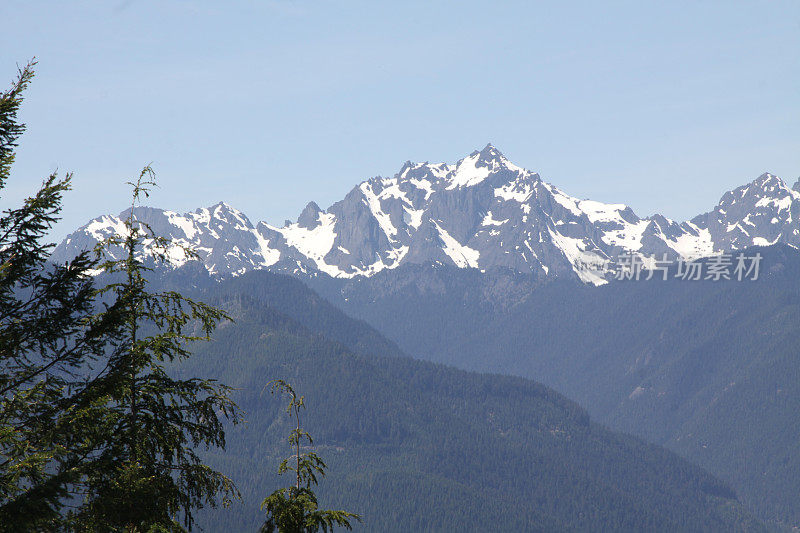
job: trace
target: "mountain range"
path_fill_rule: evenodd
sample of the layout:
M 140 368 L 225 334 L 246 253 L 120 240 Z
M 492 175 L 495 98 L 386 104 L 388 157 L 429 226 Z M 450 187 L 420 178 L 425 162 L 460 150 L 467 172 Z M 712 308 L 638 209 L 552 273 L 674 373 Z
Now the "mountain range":
M 792 188 L 769 172 L 723 195 L 715 208 L 682 223 L 657 215 L 641 218 L 629 206 L 577 199 L 508 160 L 490 144 L 454 164 L 406 163 L 394 177 L 363 181 L 325 211 L 310 202 L 296 220 L 277 227 L 261 222 L 254 225 L 244 214 L 224 203 L 185 214 L 137 206 L 136 217 L 176 244 L 167 250 L 170 268 L 157 271 L 164 282 L 202 289 L 227 305 L 235 292 L 234 313 L 245 327 L 226 330 L 224 345 L 230 352 L 209 351 L 197 368 L 241 387 L 250 378 L 268 378 L 289 370 L 301 381 L 334 348 L 310 339 L 320 335 L 351 352 L 380 360 L 358 359 L 358 373 L 341 378 L 343 384 L 357 376 L 361 387 L 374 392 L 376 379 L 388 388 L 393 372 L 446 375 L 451 388 L 474 374 L 451 374 L 442 367 L 417 367 L 407 355 L 471 371 L 504 373 L 541 382 L 580 404 L 598 422 L 674 451 L 720 478 L 754 515 L 781 531 L 800 528 L 800 458 L 795 440 L 800 423 L 797 389 L 800 310 L 800 180 Z M 735 251 L 763 254 L 762 276 L 754 283 L 699 281 L 609 283 L 621 256 L 639 255 L 647 266 L 654 256 L 710 263 L 716 255 Z M 111 236 L 125 235 L 125 213 L 99 216 L 71 234 L 54 250 L 53 259 L 61 262 Z M 313 383 L 322 404 L 336 404 L 347 420 L 363 418 L 342 399 L 331 398 L 324 377 L 334 369 L 354 370 L 350 356 L 328 361 Z M 451 477 L 424 482 L 468 489 L 481 502 L 494 488 Z M 367 502 L 373 490 L 387 490 L 378 468 L 352 486 Z M 348 471 L 364 455 L 390 463 L 399 457 L 360 449 L 341 461 Z M 535 523 L 582 529 L 560 508 Z M 393 403 L 408 391 L 396 384 L 376 402 L 402 410 Z M 306 295 L 277 273 L 293 276 L 328 300 Z M 265 306 L 300 323 L 293 325 L 281 318 L 258 319 Z M 241 398 L 249 411 L 262 417 L 257 397 Z M 195 248 L 201 261 L 189 261 L 181 246 Z M 405 447 L 401 455 L 417 462 L 420 450 Z M 525 408 L 551 409 L 526 395 Z M 401 473 L 414 479 L 430 474 L 424 469 Z M 363 407 L 365 400 L 353 392 L 346 399 Z M 455 404 L 465 400 L 459 391 L 457 398 L 430 398 Z M 279 339 L 260 353 L 260 340 Z M 249 458 L 250 441 L 235 454 Z M 521 506 L 502 518 L 510 525 Z M 254 499 L 264 485 L 253 479 Z M 578 490 L 575 499 L 595 506 Z M 294 368 L 297 361 L 308 363 L 303 372 Z M 589 449 L 569 460 L 580 463 Z M 493 405 L 506 409 L 499 393 Z M 353 433 L 352 442 L 363 440 L 360 430 Z M 145 255 L 157 251 L 146 241 Z M 411 395 L 427 394 L 425 386 Z M 335 499 L 344 506 L 356 501 Z M 391 495 L 408 490 L 394 487 Z
M 254 225 L 243 213 L 224 203 L 182 214 L 162 209 L 138 207 L 135 216 L 175 243 L 168 251 L 170 262 L 176 269 L 188 260 L 180 245 L 195 249 L 209 273 L 221 279 L 258 269 L 303 276 L 327 275 L 337 278 L 367 277 L 402 265 L 435 263 L 484 271 L 502 267 L 541 278 L 567 277 L 598 285 L 608 282 L 624 253 L 640 256 L 647 265 L 654 257 L 689 260 L 758 245 L 783 244 L 800 247 L 800 179 L 791 189 L 783 180 L 769 173 L 724 194 L 715 208 L 682 223 L 657 214 L 642 218 L 625 204 L 609 204 L 570 196 L 535 173 L 515 165 L 490 144 L 453 164 L 405 163 L 392 178 L 375 177 L 357 185 L 344 198 L 324 210 L 311 201 L 295 221 L 276 227 L 261 221 Z M 54 261 L 65 260 L 108 236 L 123 234 L 125 213 L 99 216 L 66 237 L 53 252 Z

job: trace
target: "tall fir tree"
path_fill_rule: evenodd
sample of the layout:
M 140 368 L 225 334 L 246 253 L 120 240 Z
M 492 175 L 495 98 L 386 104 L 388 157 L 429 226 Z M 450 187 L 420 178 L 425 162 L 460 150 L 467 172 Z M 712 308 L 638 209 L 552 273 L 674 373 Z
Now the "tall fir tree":
M 208 340 L 219 322 L 230 319 L 223 311 L 172 291 L 152 292 L 148 290 L 148 275 L 157 264 L 166 260 L 167 250 L 178 245 L 159 235 L 137 217 L 137 206 L 155 184 L 153 171 L 146 166 L 132 185 L 133 203 L 124 222 L 126 235 L 107 238 L 98 248 L 98 255 L 106 258 L 100 266 L 110 281 L 98 292 L 101 299 L 112 302 L 104 311 L 123 318 L 122 335 L 109 354 L 109 369 L 103 379 L 112 399 L 107 417 L 114 429 L 105 447 L 109 459 L 104 468 L 94 470 L 90 475 L 86 503 L 72 517 L 78 529 L 138 531 L 186 531 L 193 526 L 193 511 L 205 505 L 217 505 L 219 495 L 225 506 L 239 493 L 229 478 L 204 464 L 197 452 L 200 447 L 225 447 L 225 419 L 238 423 L 241 415 L 230 397 L 231 389 L 210 379 L 179 379 L 172 376 L 166 366 L 191 356 L 191 344 Z M 178 247 L 188 259 L 195 255 L 192 250 Z M 125 251 L 117 260 L 110 251 L 120 249 Z M 145 254 L 142 246 L 146 239 L 152 255 Z
M 70 188 L 71 174 L 61 178 L 54 174 L 46 179 L 39 190 L 19 207 L 5 210 L 0 216 L 0 531 L 24 531 L 61 528 L 64 505 L 74 498 L 81 482 L 102 455 L 99 444 L 105 399 L 97 390 L 92 367 L 102 362 L 106 344 L 117 337 L 121 323 L 111 311 L 101 320 L 95 320 L 95 292 L 90 274 L 96 263 L 91 254 L 85 253 L 62 265 L 49 264 L 48 259 L 53 246 L 45 242 L 47 233 L 58 219 L 63 193 Z M 20 73 L 10 89 L 0 95 L 0 190 L 10 177 L 18 139 L 26 127 L 16 119 L 25 88 L 34 76 L 34 62 L 30 62 Z
M 352 530 L 351 520 L 361 521 L 361 515 L 341 510 L 319 510 L 317 498 L 311 487 L 318 484 L 318 477 L 325 477 L 326 463 L 313 451 L 302 453 L 303 441 L 310 445 L 314 443 L 311 437 L 301 426 L 300 417 L 300 410 L 305 408 L 304 396 L 298 396 L 289 383 L 279 379 L 268 383 L 272 393 L 285 393 L 291 398 L 285 412 L 294 420 L 295 426 L 288 439 L 294 455 L 280 463 L 278 473 L 282 474 L 292 471 L 295 475 L 294 485 L 276 490 L 263 500 L 261 507 L 266 513 L 266 519 L 261 529 L 261 533 L 314 533 L 320 530 L 327 533 L 337 526 Z
M 191 343 L 208 339 L 215 325 L 228 317 L 221 311 L 172 292 L 148 293 L 147 268 L 140 260 L 142 240 L 152 238 L 157 248 L 166 249 L 169 243 L 137 220 L 133 208 L 126 222 L 127 234 L 121 243 L 127 253 L 118 261 L 88 250 L 65 264 L 55 265 L 47 261 L 53 246 L 44 241 L 60 212 L 63 194 L 70 188 L 71 174 L 61 179 L 53 173 L 21 207 L 0 213 L 0 531 L 184 531 L 192 527 L 194 510 L 238 495 L 230 479 L 203 464 L 196 449 L 225 446 L 224 419 L 239 422 L 239 413 L 229 396 L 229 389 L 209 379 L 173 379 L 164 365 L 189 357 Z M 16 120 L 23 92 L 33 77 L 34 61 L 23 68 L 9 90 L 0 94 L 0 190 L 9 179 L 18 139 L 26 128 Z M 133 185 L 134 207 L 152 184 L 152 172 L 147 167 Z M 111 283 L 98 291 L 94 276 L 101 271 Z

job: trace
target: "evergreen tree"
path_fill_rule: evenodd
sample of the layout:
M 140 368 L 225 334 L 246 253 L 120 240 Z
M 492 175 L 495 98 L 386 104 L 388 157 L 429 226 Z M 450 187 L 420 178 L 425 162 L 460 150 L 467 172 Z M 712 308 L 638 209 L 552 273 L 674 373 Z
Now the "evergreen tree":
M 225 506 L 239 494 L 230 479 L 204 464 L 196 452 L 200 446 L 225 448 L 224 420 L 239 422 L 239 412 L 229 396 L 230 389 L 210 379 L 177 379 L 168 372 L 165 365 L 188 358 L 192 343 L 209 339 L 218 322 L 229 318 L 223 311 L 173 292 L 149 292 L 147 275 L 154 267 L 144 264 L 151 259 L 157 264 L 166 260 L 166 251 L 175 244 L 157 234 L 136 216 L 138 203 L 155 184 L 151 167 L 145 167 L 133 184 L 133 202 L 125 222 L 125 237 L 110 237 L 98 247 L 98 255 L 108 258 L 100 265 L 111 281 L 99 291 L 99 296 L 110 303 L 100 316 L 110 315 L 115 323 L 121 315 L 123 324 L 121 335 L 112 343 L 103 385 L 111 398 L 105 418 L 107 425 L 113 428 L 104 447 L 106 457 L 105 465 L 90 472 L 85 504 L 72 517 L 76 529 L 140 531 L 183 531 L 192 527 L 194 510 L 207 504 L 214 506 L 220 494 Z M 155 256 L 148 259 L 142 252 L 142 242 L 152 242 Z M 108 251 L 121 247 L 125 253 L 118 260 Z M 193 250 L 181 249 L 188 258 L 194 256 Z
M 267 514 L 266 520 L 261 529 L 262 533 L 274 533 L 277 529 L 278 533 L 312 533 L 321 530 L 327 532 L 338 525 L 352 530 L 350 519 L 361 521 L 360 515 L 340 510 L 319 510 L 316 496 L 311 487 L 318 484 L 317 475 L 324 477 L 326 465 L 320 457 L 314 452 L 301 453 L 302 442 L 306 441 L 309 445 L 313 444 L 311 436 L 300 427 L 300 409 L 305 407 L 304 396 L 298 397 L 292 387 L 283 380 L 274 380 L 267 385 L 271 387 L 271 393 L 279 392 L 286 393 L 291 397 L 287 409 L 287 414 L 295 419 L 295 427 L 289 435 L 289 442 L 294 451 L 294 456 L 283 460 L 279 466 L 279 475 L 291 471 L 295 472 L 296 481 L 293 486 L 279 489 L 263 500 L 261 507 Z
M 95 293 L 90 273 L 97 263 L 88 252 L 63 265 L 49 265 L 48 260 L 53 245 L 44 242 L 47 233 L 58 219 L 63 193 L 70 188 L 71 175 L 61 178 L 54 174 L 46 179 L 40 189 L 19 208 L 5 210 L 0 217 L 0 531 L 25 531 L 57 528 L 61 522 L 63 508 L 100 455 L 97 436 L 103 430 L 96 420 L 102 420 L 103 399 L 93 392 L 96 381 L 90 367 L 102 360 L 105 344 L 115 337 L 120 324 L 111 313 L 102 320 L 94 320 Z M 18 138 L 26 128 L 16 120 L 23 92 L 33 77 L 34 61 L 23 68 L 9 90 L 0 94 L 0 190 L 5 186 L 10 174 Z
M 20 207 L 0 214 L 0 531 L 183 531 L 192 527 L 192 511 L 221 497 L 224 504 L 239 493 L 228 478 L 203 464 L 195 450 L 201 447 L 225 447 L 224 418 L 239 422 L 238 410 L 229 397 L 229 389 L 211 380 L 174 378 L 164 370 L 167 363 L 187 358 L 192 342 L 209 339 L 212 329 L 227 316 L 221 311 L 172 292 L 148 293 L 145 267 L 138 251 L 144 239 L 153 239 L 163 250 L 170 244 L 137 221 L 133 208 L 126 222 L 127 234 L 121 243 L 126 253 L 119 261 L 91 250 L 60 266 L 47 262 L 53 245 L 45 243 L 47 233 L 59 217 L 63 193 L 70 188 L 71 174 L 59 179 L 55 173 Z M 0 94 L 0 190 L 9 178 L 17 141 L 25 128 L 16 117 L 35 62 L 23 68 L 9 90 Z M 153 184 L 151 170 L 147 167 L 134 185 L 134 206 Z M 93 275 L 103 270 L 111 283 L 98 291 Z

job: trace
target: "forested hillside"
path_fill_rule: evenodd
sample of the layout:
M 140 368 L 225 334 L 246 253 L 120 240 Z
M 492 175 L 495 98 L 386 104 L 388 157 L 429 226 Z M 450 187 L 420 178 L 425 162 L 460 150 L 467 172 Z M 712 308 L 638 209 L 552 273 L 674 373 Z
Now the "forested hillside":
M 679 281 L 619 282 L 601 288 L 569 283 L 536 284 L 531 280 L 507 273 L 490 273 L 482 277 L 440 267 L 419 268 L 417 272 L 390 273 L 364 282 L 323 286 L 330 299 L 354 315 L 369 321 L 412 355 L 473 370 L 515 374 L 546 383 L 587 408 L 592 416 L 618 430 L 633 433 L 671 448 L 731 482 L 747 504 L 765 518 L 790 526 L 800 525 L 800 455 L 797 437 L 800 432 L 800 307 L 800 254 L 793 248 L 780 246 L 759 249 L 763 256 L 761 278 L 755 282 L 695 282 Z
M 261 520 L 257 502 L 281 483 L 275 474 L 277 462 L 290 453 L 284 440 L 289 428 L 282 402 L 263 391 L 268 379 L 285 378 L 307 399 L 304 427 L 314 436 L 318 453 L 330 464 L 330 475 L 319 485 L 322 506 L 352 510 L 365 516 L 364 531 L 507 531 L 615 529 L 659 531 L 696 530 L 757 530 L 761 528 L 743 511 L 730 487 L 664 449 L 607 430 L 592 422 L 584 410 L 548 388 L 522 378 L 477 374 L 408 358 L 369 355 L 391 345 L 376 335 L 366 335 L 366 326 L 341 315 L 297 281 L 265 273 L 256 273 L 200 291 L 236 318 L 218 330 L 213 343 L 200 347 L 196 356 L 180 368 L 181 373 L 213 376 L 238 389 L 235 399 L 246 412 L 247 424 L 229 430 L 227 452 L 211 456 L 213 464 L 231 475 L 242 490 L 245 501 L 227 510 L 210 511 L 201 518 L 207 530 L 252 531 Z M 334 316 L 321 321 L 320 309 Z M 289 301 L 291 317 L 280 307 Z M 261 294 L 255 286 L 271 287 Z

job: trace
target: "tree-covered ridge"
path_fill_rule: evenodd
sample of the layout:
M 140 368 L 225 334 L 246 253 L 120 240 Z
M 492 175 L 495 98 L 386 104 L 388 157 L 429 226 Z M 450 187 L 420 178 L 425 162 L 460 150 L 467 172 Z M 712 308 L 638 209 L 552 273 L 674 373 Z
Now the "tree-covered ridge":
M 271 472 L 285 453 L 282 436 L 289 428 L 277 402 L 260 394 L 266 377 L 280 376 L 303 391 L 310 409 L 303 425 L 315 436 L 316 449 L 323 451 L 332 472 L 318 494 L 332 508 L 346 508 L 364 516 L 364 531 L 444 531 L 612 529 L 662 531 L 695 530 L 760 530 L 760 526 L 740 507 L 730 487 L 664 449 L 609 431 L 592 422 L 582 408 L 542 385 L 520 378 L 476 374 L 407 358 L 362 356 L 302 323 L 302 313 L 296 308 L 293 319 L 253 297 L 252 292 L 238 292 L 236 283 L 222 283 L 207 292 L 209 299 L 226 308 L 237 320 L 218 329 L 214 343 L 199 349 L 193 368 L 183 370 L 215 376 L 238 389 L 235 399 L 247 413 L 247 426 L 230 430 L 227 454 L 213 456 L 212 463 L 231 473 L 242 491 L 245 503 L 259 501 L 268 490 L 281 484 Z M 211 531 L 224 524 L 229 531 L 244 531 L 258 525 L 260 516 L 234 505 L 231 512 L 207 513 L 201 520 Z M 308 301 L 308 315 L 315 314 L 314 294 L 294 279 L 275 277 L 270 283 L 285 283 L 284 291 L 295 294 L 294 301 Z
M 761 277 L 757 282 L 687 282 L 681 281 L 621 282 L 597 289 L 569 283 L 538 284 L 519 276 L 498 272 L 479 276 L 444 268 L 389 273 L 360 284 L 323 286 L 327 296 L 354 316 L 363 318 L 415 356 L 478 371 L 500 372 L 530 377 L 557 389 L 587 408 L 593 417 L 615 429 L 631 433 L 674 450 L 732 483 L 745 504 L 763 518 L 791 527 L 800 525 L 800 468 L 797 437 L 800 432 L 800 360 L 797 356 L 800 346 L 800 252 L 790 247 L 778 245 L 751 251 L 763 254 Z

